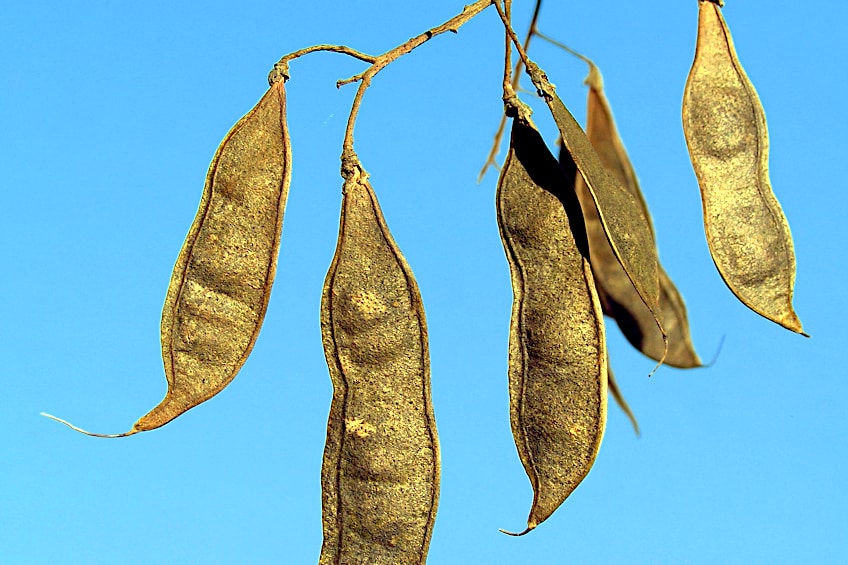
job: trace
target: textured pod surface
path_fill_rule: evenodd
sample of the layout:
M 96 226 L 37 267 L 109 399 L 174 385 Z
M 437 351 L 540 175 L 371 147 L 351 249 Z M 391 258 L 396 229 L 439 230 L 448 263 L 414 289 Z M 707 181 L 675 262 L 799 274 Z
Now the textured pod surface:
M 535 493 L 526 531 L 531 530 L 550 516 L 586 476 L 594 462 L 602 440 L 606 418 L 607 396 L 607 365 L 602 314 L 592 276 L 580 207 L 572 188 L 574 180 L 568 180 L 535 128 L 522 117 L 513 120 L 510 148 L 499 182 L 497 194 L 497 214 L 500 231 L 510 269 L 514 296 L 509 338 L 509 384 L 511 425 L 518 452 Z
M 269 299 L 275 272 L 284 212 L 291 175 L 291 152 L 285 117 L 285 84 L 281 81 L 273 85 L 251 111 L 239 120 L 222 141 L 210 165 L 198 212 L 176 262 L 164 305 L 161 326 L 161 341 L 168 391 L 163 401 L 135 424 L 130 433 L 157 428 L 218 393 L 230 383 L 246 360 L 257 338 Z
M 358 564 L 424 564 L 437 508 L 439 485 L 439 449 L 431 400 L 427 332 L 420 294 L 410 269 L 391 236 L 365 172 L 356 160 L 346 170 L 339 237 L 335 254 L 325 282 L 321 308 L 321 323 L 324 349 L 334 390 L 330 413 L 322 473 L 324 541 L 319 562 L 323 565 Z
M 642 300 L 651 312 L 661 334 L 665 336 L 659 299 L 658 260 L 651 227 L 642 212 L 639 200 L 625 188 L 605 166 L 583 130 L 557 95 L 554 87 L 540 68 L 532 62 L 527 67 L 532 82 L 549 107 L 562 139 L 562 146 L 582 177 L 596 207 L 597 217 L 609 243 L 610 248 Z
M 611 248 L 590 191 L 582 176 L 577 175 L 575 188 L 583 210 L 587 228 L 593 272 L 605 314 L 614 318 L 630 343 L 650 358 L 659 361 L 666 351 L 663 336 L 651 312 L 636 290 Z M 648 208 L 629 158 L 617 130 L 609 103 L 604 92 L 602 75 L 595 65 L 589 60 L 590 72 L 585 82 L 589 88 L 587 111 L 586 135 L 597 153 L 602 164 L 635 199 L 651 232 L 652 244 L 656 249 L 656 240 Z M 664 362 L 669 365 L 682 368 L 699 367 L 701 363 L 692 344 L 685 305 L 679 292 L 662 266 L 658 262 L 659 306 L 662 316 L 662 323 L 668 338 L 668 347 Z
M 728 287 L 750 309 L 792 331 L 803 333 L 801 323 L 791 306 L 795 275 L 795 257 L 789 226 L 770 185 L 768 166 L 768 137 L 764 112 L 755 90 L 738 60 L 729 30 L 718 5 L 700 0 L 696 54 L 686 85 L 683 101 L 683 127 L 693 167 L 699 183 L 703 206 L 705 232 L 713 260 Z

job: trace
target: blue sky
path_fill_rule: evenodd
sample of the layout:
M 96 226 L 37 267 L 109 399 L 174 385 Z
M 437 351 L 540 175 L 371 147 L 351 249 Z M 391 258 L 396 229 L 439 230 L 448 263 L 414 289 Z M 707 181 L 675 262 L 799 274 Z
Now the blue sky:
M 338 43 L 377 55 L 460 12 L 462 2 L 245 2 L 11 3 L 0 20 L 0 169 L 0 234 L 3 250 L 1 349 L 7 362 L 0 383 L 0 562 L 14 564 L 69 563 L 308 563 L 317 561 L 321 540 L 319 475 L 331 388 L 321 345 L 318 312 L 321 288 L 336 242 L 341 184 L 338 156 L 355 85 L 336 89 L 335 81 L 365 70 L 364 64 L 339 55 L 314 54 L 293 63 L 287 90 L 294 170 L 275 285 L 262 333 L 243 371 L 226 391 L 159 430 L 115 441 L 85 437 L 37 415 L 45 410 L 98 433 L 124 432 L 166 392 L 159 345 L 159 317 L 174 261 L 196 210 L 209 161 L 225 133 L 264 94 L 268 71 L 281 55 L 315 43 Z M 428 563 L 836 563 L 844 560 L 846 449 L 845 244 L 845 125 L 844 2 L 727 2 L 724 11 L 743 64 L 761 96 L 770 125 L 772 183 L 792 228 L 798 259 L 795 306 L 811 339 L 792 334 L 743 307 L 724 286 L 708 254 L 696 181 L 686 151 L 680 117 L 683 88 L 695 48 L 696 0 L 647 3 L 599 0 L 543 5 L 540 29 L 592 57 L 605 75 L 607 94 L 653 215 L 661 259 L 687 301 L 695 346 L 706 360 L 725 342 L 714 366 L 691 371 L 663 368 L 648 379 L 653 362 L 632 350 L 612 323 L 607 327 L 612 366 L 643 430 L 637 440 L 622 413 L 612 404 L 605 440 L 591 474 L 550 520 L 522 539 L 505 536 L 498 529 L 523 530 L 532 494 L 509 432 L 506 366 L 511 289 L 494 215 L 495 171 L 475 184 L 500 116 L 503 35 L 491 8 L 454 34 L 440 36 L 381 72 L 366 95 L 356 129 L 356 146 L 395 237 L 419 281 L 428 318 L 434 402 L 442 450 L 442 491 Z M 531 51 L 579 120 L 585 114 L 584 64 L 537 39 Z M 551 144 L 556 130 L 531 92 L 523 93 Z M 522 37 L 533 3 L 515 1 L 515 23 Z

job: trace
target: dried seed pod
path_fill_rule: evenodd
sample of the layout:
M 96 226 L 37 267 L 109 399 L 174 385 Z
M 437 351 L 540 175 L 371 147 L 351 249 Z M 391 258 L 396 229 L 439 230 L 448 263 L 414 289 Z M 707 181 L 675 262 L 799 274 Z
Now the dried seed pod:
M 611 395 L 630 421 L 635 433 L 637 437 L 640 436 L 640 430 L 638 422 L 628 403 L 625 399 L 618 385 L 611 367 L 608 364 L 608 388 Z
M 658 260 L 651 227 L 642 212 L 640 202 L 605 167 L 583 130 L 556 94 L 555 89 L 541 69 L 531 61 L 526 68 L 531 79 L 548 106 L 557 125 L 564 148 L 582 177 L 596 207 L 598 220 L 607 238 L 611 250 L 642 300 L 650 311 L 663 338 L 664 345 L 663 350 L 667 349 L 666 333 L 663 328 L 662 311 L 659 304 Z
M 102 437 L 121 437 L 160 427 L 223 390 L 233 379 L 246 360 L 257 338 L 268 303 L 275 272 L 284 212 L 291 176 L 291 151 L 285 116 L 285 83 L 281 80 L 273 84 L 252 110 L 236 123 L 220 144 L 209 168 L 198 211 L 175 265 L 164 305 L 161 324 L 161 342 L 168 389 L 164 399 L 124 434 L 91 434 L 60 420 L 78 431 Z
M 787 221 L 770 185 L 768 166 L 768 139 L 765 115 L 757 94 L 738 59 L 731 36 L 718 4 L 701 0 L 699 6 L 697 45 L 693 64 L 687 80 L 683 101 L 683 127 L 693 167 L 699 183 L 703 207 L 705 231 L 712 257 L 724 281 L 739 300 L 754 311 L 792 331 L 804 334 L 801 323 L 791 305 L 795 275 L 795 260 L 792 239 Z
M 439 450 L 430 392 L 429 358 L 426 324 L 419 290 L 409 267 L 390 234 L 365 171 L 355 156 L 345 157 L 345 182 L 338 243 L 324 286 L 321 308 L 321 324 L 325 354 L 334 388 L 322 472 L 324 540 L 319 562 L 323 565 L 359 564 L 424 564 L 436 514 L 439 486 Z
M 527 111 L 518 102 L 518 115 L 513 121 L 509 152 L 501 173 L 497 194 L 498 223 L 510 270 L 514 295 L 509 340 L 509 382 L 511 426 L 519 455 L 533 488 L 534 498 L 525 533 L 533 529 L 553 513 L 590 471 L 599 450 L 605 426 L 607 401 L 607 365 L 603 318 L 589 264 L 586 236 L 579 204 L 573 191 L 573 179 L 567 179 L 538 132 L 529 122 Z
M 577 175 L 575 188 L 583 210 L 586 221 L 594 277 L 605 313 L 615 319 L 628 341 L 647 356 L 657 361 L 661 360 L 666 349 L 663 335 L 657 325 L 653 314 L 639 295 L 611 248 L 590 191 L 582 176 Z M 604 166 L 635 199 L 652 236 L 652 246 L 657 246 L 649 211 L 631 163 L 617 130 L 609 103 L 603 89 L 603 78 L 597 66 L 588 58 L 582 57 L 591 68 L 585 82 L 589 88 L 587 111 L 586 134 Z M 668 337 L 668 348 L 664 363 L 681 368 L 697 367 L 701 365 L 691 340 L 685 304 L 669 276 L 658 262 L 659 303 L 663 325 Z

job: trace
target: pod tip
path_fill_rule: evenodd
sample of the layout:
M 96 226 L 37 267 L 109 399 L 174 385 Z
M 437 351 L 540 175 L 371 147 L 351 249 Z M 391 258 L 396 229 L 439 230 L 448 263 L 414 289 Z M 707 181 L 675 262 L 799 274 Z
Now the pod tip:
M 528 525 L 526 529 L 520 532 L 511 532 L 504 529 L 499 529 L 500 532 L 510 536 L 518 537 L 523 536 L 533 530 L 538 524 L 534 522 L 528 522 Z
M 124 437 L 138 433 L 134 430 L 118 434 L 101 434 L 89 432 L 70 423 L 62 419 L 47 413 L 41 411 L 40 415 L 58 422 L 72 429 L 73 430 L 86 435 L 94 437 L 107 438 L 113 438 Z

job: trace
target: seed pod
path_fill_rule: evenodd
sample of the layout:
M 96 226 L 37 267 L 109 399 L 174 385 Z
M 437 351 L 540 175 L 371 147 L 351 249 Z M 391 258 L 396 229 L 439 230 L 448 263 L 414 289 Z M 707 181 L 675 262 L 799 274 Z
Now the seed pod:
M 176 263 L 163 310 L 161 333 L 163 356 L 169 387 L 165 400 L 135 424 L 134 431 L 149 430 L 160 426 L 218 393 L 231 382 L 246 360 L 257 338 L 269 300 L 275 273 L 285 206 L 291 177 L 291 150 L 285 116 L 285 82 L 279 81 L 273 85 L 253 109 L 236 124 L 223 140 L 211 164 L 198 213 Z
M 285 116 L 285 90 L 283 80 L 273 84 L 252 110 L 237 122 L 222 141 L 210 165 L 197 214 L 177 259 L 167 293 L 161 321 L 161 343 L 168 389 L 164 399 L 123 434 L 92 434 L 55 418 L 78 431 L 102 437 L 121 437 L 160 427 L 223 390 L 233 379 L 245 362 L 257 338 L 268 303 L 275 272 L 284 212 L 291 176 L 291 151 Z
M 804 334 L 801 323 L 791 306 L 795 274 L 795 260 L 792 239 L 787 221 L 770 185 L 768 166 L 768 139 L 765 115 L 757 94 L 738 59 L 729 30 L 718 5 L 710 1 L 700 0 L 696 53 L 687 81 L 683 101 L 683 127 L 693 167 L 700 187 L 706 236 L 713 259 L 724 281 L 739 300 L 754 311 L 792 331 Z
M 344 158 L 345 181 L 338 244 L 325 282 L 321 306 L 321 323 L 324 349 L 334 390 L 329 419 L 322 473 L 324 541 L 319 561 L 320 565 L 362 564 L 424 564 L 436 514 L 439 486 L 439 450 L 430 392 L 429 358 L 426 324 L 419 290 L 409 267 L 390 234 L 365 171 L 354 155 Z
M 628 341 L 647 356 L 657 361 L 661 360 L 666 349 L 663 336 L 651 312 L 639 295 L 611 248 L 590 191 L 582 176 L 577 175 L 575 187 L 586 221 L 594 277 L 605 313 L 615 319 Z M 597 66 L 590 59 L 580 56 L 589 64 L 590 70 L 585 82 L 589 86 L 586 133 L 602 164 L 635 199 L 651 234 L 651 245 L 656 249 L 656 239 L 648 209 L 633 168 L 617 130 L 608 101 L 603 90 L 603 78 Z M 691 340 L 685 304 L 669 276 L 658 262 L 659 303 L 663 325 L 668 337 L 668 348 L 664 363 L 681 368 L 697 367 L 701 365 Z
M 525 533 L 533 529 L 553 513 L 590 471 L 598 452 L 605 427 L 607 400 L 607 366 L 603 319 L 589 264 L 586 236 L 579 204 L 573 191 L 573 179 L 567 179 L 538 132 L 529 122 L 528 111 L 519 104 L 518 115 L 513 121 L 509 152 L 502 170 L 497 190 L 497 214 L 501 237 L 509 265 L 514 295 L 509 340 L 509 385 L 511 426 L 519 456 L 532 485 L 534 497 Z
M 605 167 L 583 130 L 556 94 L 555 89 L 541 69 L 534 63 L 530 62 L 527 67 L 529 76 L 548 106 L 557 125 L 564 148 L 582 177 L 596 207 L 598 219 L 609 243 L 610 248 L 642 300 L 650 311 L 663 337 L 663 351 L 667 350 L 666 332 L 663 328 L 662 311 L 659 304 L 658 260 L 650 225 L 641 211 L 641 204 Z

